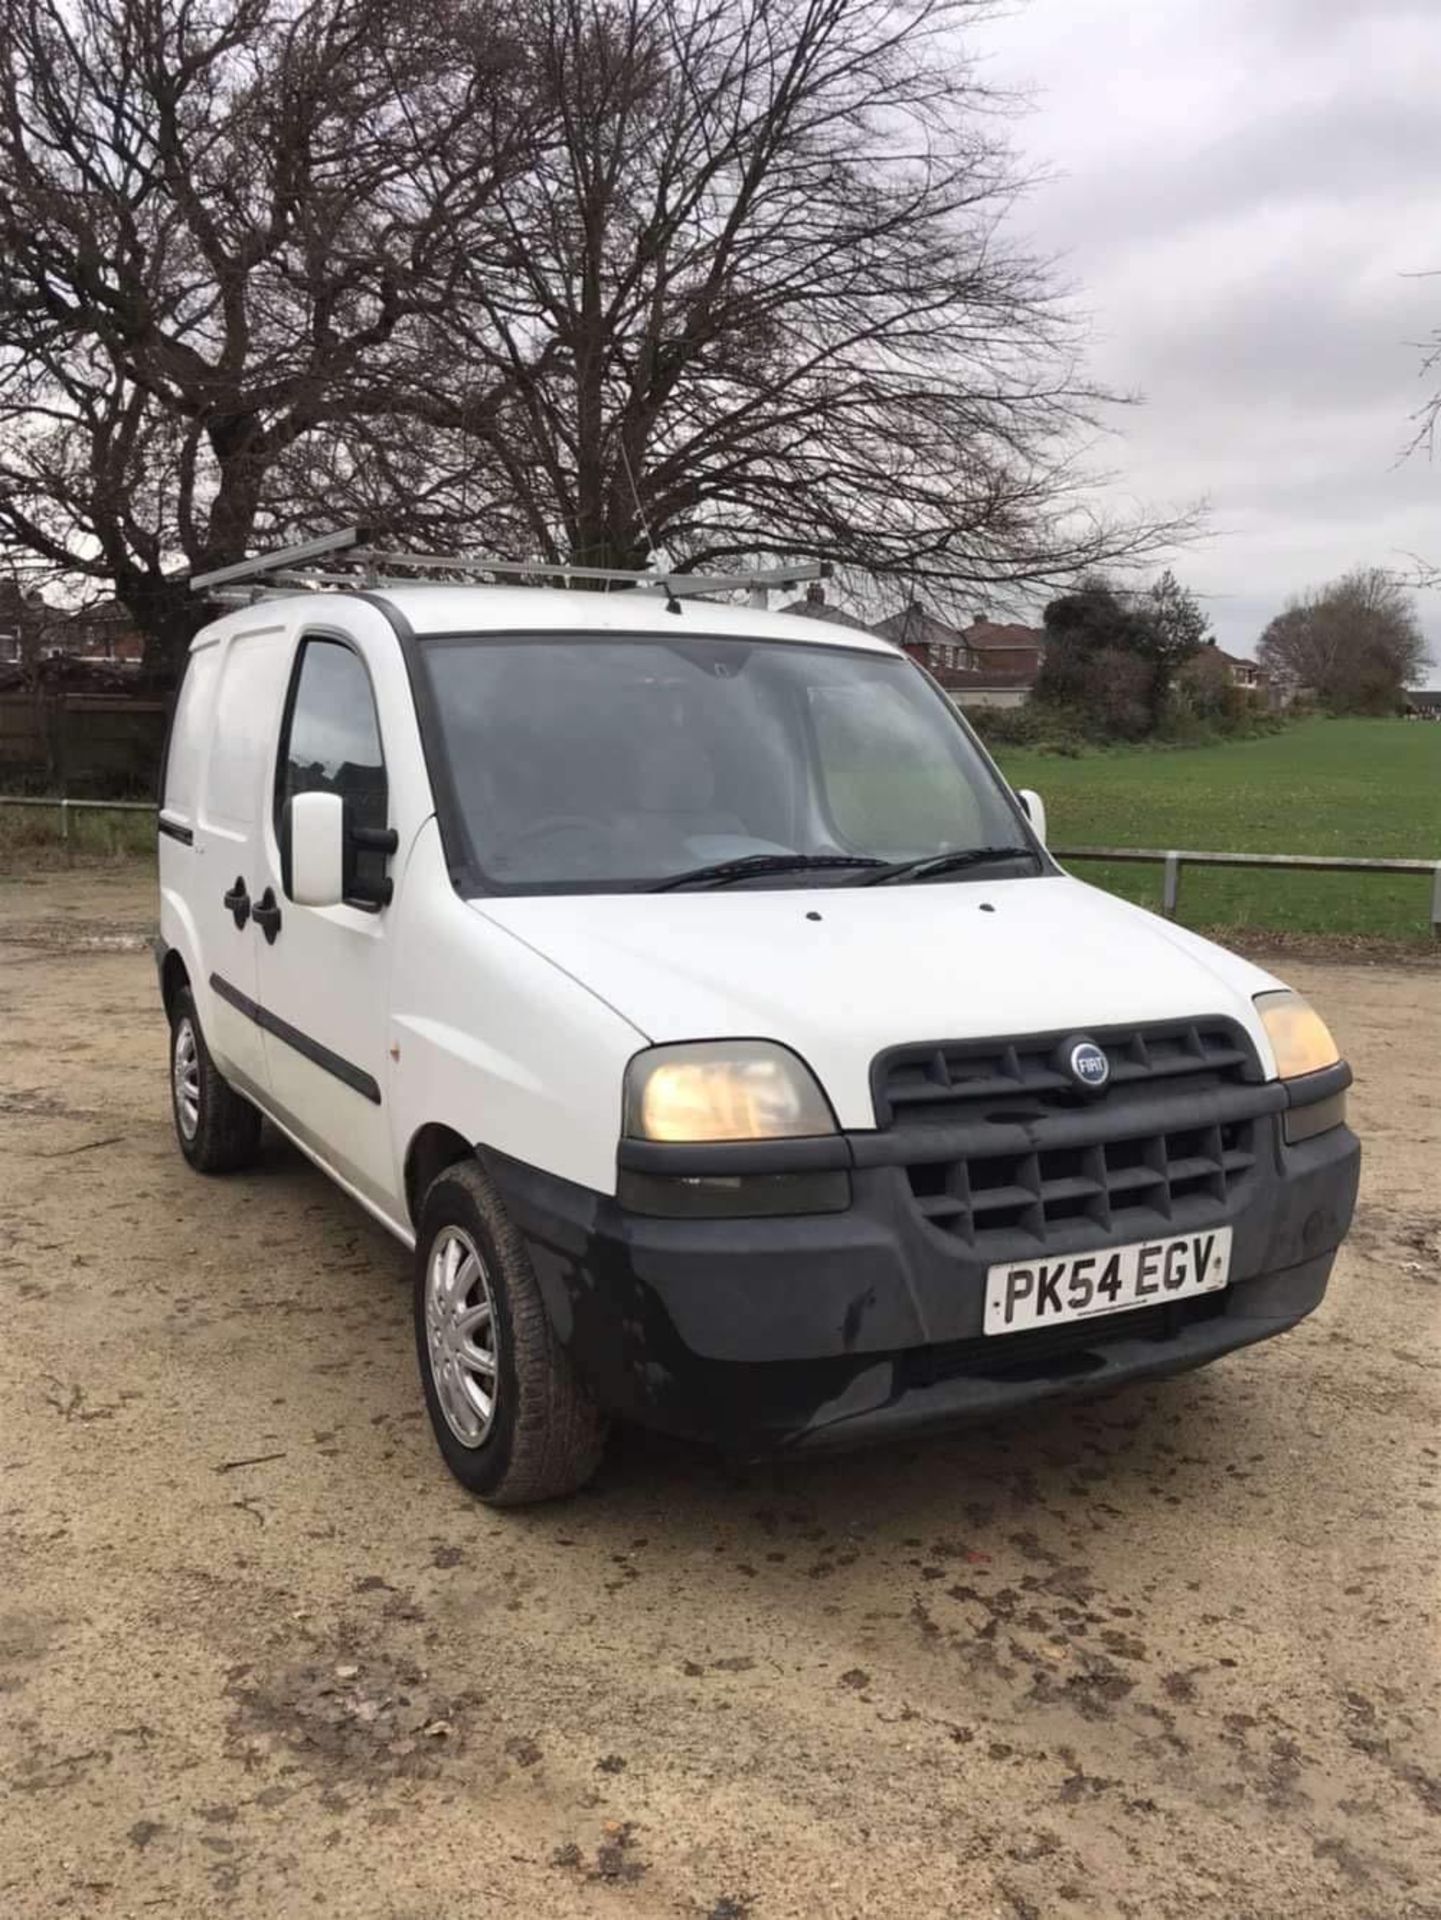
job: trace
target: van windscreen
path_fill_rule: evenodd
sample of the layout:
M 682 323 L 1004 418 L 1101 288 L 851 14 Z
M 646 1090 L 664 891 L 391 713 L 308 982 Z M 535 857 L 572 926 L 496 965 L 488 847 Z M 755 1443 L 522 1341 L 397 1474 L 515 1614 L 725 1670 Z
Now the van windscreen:
M 809 644 L 701 636 L 673 638 L 529 634 L 517 637 L 434 637 L 420 643 L 440 751 L 471 866 L 481 887 L 496 891 L 633 890 L 719 862 L 788 855 L 895 862 L 981 846 L 1013 846 L 1032 860 L 1016 806 L 975 748 L 943 695 L 903 656 Z M 851 877 L 840 866 L 785 876 L 784 885 L 836 884 Z M 739 884 L 777 884 L 780 876 L 757 872 Z

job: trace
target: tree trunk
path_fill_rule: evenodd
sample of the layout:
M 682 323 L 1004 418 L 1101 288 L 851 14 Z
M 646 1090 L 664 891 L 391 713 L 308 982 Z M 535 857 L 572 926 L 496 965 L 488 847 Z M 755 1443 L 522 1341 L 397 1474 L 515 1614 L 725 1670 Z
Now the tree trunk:
M 612 526 L 599 522 L 578 528 L 576 536 L 570 544 L 567 557 L 575 565 L 632 570 L 642 570 L 653 563 L 648 541 L 631 526 Z
M 178 685 L 192 637 L 215 614 L 213 604 L 191 593 L 186 579 L 151 575 L 126 578 L 118 584 L 117 597 L 135 622 L 145 640 L 139 680 L 149 691 L 166 692 Z

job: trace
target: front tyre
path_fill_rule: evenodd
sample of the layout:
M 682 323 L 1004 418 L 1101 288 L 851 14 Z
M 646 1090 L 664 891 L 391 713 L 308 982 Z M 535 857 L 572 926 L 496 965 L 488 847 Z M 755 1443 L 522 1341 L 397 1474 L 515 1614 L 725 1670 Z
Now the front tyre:
M 581 1386 L 551 1329 L 527 1253 L 490 1179 L 478 1163 L 464 1160 L 439 1175 L 424 1197 L 417 1248 L 415 1283 L 415 1332 L 422 1384 L 437 1442 L 451 1472 L 469 1491 L 493 1505 L 521 1505 L 569 1495 L 588 1482 L 599 1464 L 605 1439 L 605 1423 Z
M 253 1163 L 258 1154 L 262 1122 L 259 1112 L 230 1086 L 214 1065 L 205 1042 L 190 989 L 186 986 L 176 995 L 171 1014 L 170 1051 L 170 1078 L 173 1120 L 180 1149 L 191 1166 L 204 1174 L 237 1171 Z

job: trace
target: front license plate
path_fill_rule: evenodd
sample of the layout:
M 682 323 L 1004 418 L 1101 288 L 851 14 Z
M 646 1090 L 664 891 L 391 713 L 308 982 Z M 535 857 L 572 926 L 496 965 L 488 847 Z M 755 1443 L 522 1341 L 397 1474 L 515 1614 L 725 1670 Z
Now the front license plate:
M 1225 1288 L 1229 1273 L 1233 1229 L 1226 1227 L 1133 1244 L 1086 1254 L 1033 1259 L 992 1266 L 988 1269 L 984 1324 L 986 1335 L 1009 1333 L 1161 1304 Z

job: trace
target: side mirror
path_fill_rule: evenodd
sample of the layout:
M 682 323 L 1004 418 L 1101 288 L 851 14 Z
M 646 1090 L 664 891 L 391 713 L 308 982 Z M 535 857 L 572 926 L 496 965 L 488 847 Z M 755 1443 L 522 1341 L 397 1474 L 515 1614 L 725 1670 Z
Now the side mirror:
M 338 794 L 315 791 L 296 794 L 288 807 L 290 846 L 290 892 L 297 904 L 321 907 L 337 905 L 344 899 L 345 830 L 343 801 Z
M 1040 795 L 1034 790 L 1025 789 L 1017 791 L 1017 796 L 1035 833 L 1044 846 L 1047 842 L 1047 823 L 1045 805 Z

